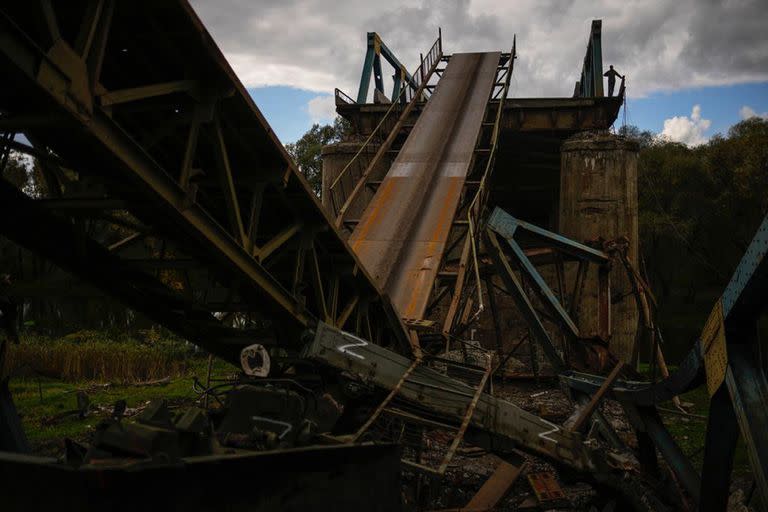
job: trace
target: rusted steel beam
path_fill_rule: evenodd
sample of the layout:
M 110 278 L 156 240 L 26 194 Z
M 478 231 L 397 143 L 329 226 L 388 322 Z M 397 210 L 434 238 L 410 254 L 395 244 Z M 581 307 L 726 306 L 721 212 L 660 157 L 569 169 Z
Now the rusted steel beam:
M 454 285 L 448 310 L 443 324 L 442 331 L 443 335 L 446 336 L 446 350 L 449 346 L 448 335 L 452 329 L 459 305 L 466 279 L 467 264 L 468 264 L 471 245 L 471 238 L 467 232 L 459 263 L 458 272 Z
M 372 415 L 365 422 L 351 439 L 352 442 L 357 442 L 365 432 L 369 429 L 382 413 L 389 405 L 392 400 L 396 397 L 406 380 L 411 374 L 416 367 L 420 364 L 420 360 L 416 359 L 404 373 L 396 385 L 395 385 L 387 396 L 379 405 Z
M 588 421 L 599 404 L 616 380 L 620 376 L 624 366 L 624 362 L 619 362 L 613 369 L 598 390 L 580 412 L 570 429 L 573 431 L 581 431 L 586 422 Z
M 450 461 L 463 438 L 473 416 L 480 398 L 485 391 L 485 387 L 491 373 L 492 368 L 490 356 L 487 356 L 486 367 L 485 371 L 477 388 L 474 395 L 465 412 L 460 426 L 452 442 L 444 459 L 438 469 L 438 474 L 444 474 Z
M 255 256 L 261 261 L 265 260 L 273 253 L 295 236 L 303 227 L 303 223 L 299 222 L 296 222 L 278 233 L 266 243 L 260 247 L 254 249 Z
M 246 235 L 233 176 L 230 160 L 219 116 L 216 116 L 213 123 L 215 140 L 214 145 L 217 154 L 220 188 L 223 193 L 230 225 L 237 241 L 243 246 L 247 245 Z
M 198 90 L 201 85 L 195 80 L 178 80 L 167 82 L 106 92 L 98 97 L 102 107 L 106 107 L 160 96 L 182 92 L 194 92 Z

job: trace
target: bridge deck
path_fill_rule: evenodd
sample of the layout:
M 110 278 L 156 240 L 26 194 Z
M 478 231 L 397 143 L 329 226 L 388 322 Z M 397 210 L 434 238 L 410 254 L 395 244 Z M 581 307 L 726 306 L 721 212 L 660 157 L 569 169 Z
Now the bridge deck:
M 495 78 L 500 56 L 499 52 L 453 55 L 439 84 L 349 240 L 351 245 L 364 265 L 391 298 L 396 309 L 405 318 L 419 319 L 423 316 L 457 208 Z

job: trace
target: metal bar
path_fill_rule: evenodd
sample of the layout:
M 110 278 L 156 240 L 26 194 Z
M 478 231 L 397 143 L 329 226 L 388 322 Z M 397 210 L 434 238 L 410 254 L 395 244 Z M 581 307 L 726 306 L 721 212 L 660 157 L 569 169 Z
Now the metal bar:
M 322 281 L 322 277 L 319 262 L 316 248 L 314 242 L 311 242 L 310 249 L 310 254 L 311 264 L 310 271 L 312 278 L 312 282 L 317 303 L 322 319 L 327 322 L 331 320 L 326 303 Z
M 449 430 L 455 430 L 455 426 L 421 417 L 399 409 L 388 408 L 383 411 L 388 415 L 413 423 L 436 429 Z
M 446 352 L 449 347 L 449 341 L 447 336 L 450 332 L 454 322 L 455 317 L 457 313 L 460 300 L 465 283 L 466 268 L 469 257 L 470 246 L 471 242 L 467 232 L 459 263 L 458 274 L 454 284 L 454 288 L 450 304 L 443 325 L 442 332 L 446 337 Z
M 486 384 L 491 373 L 492 367 L 490 357 L 486 355 L 486 370 L 468 407 L 465 413 L 458 431 L 451 444 L 448 451 L 439 468 L 437 473 L 444 474 L 451 460 L 469 425 L 479 400 L 484 391 Z
M 369 44 L 364 61 L 357 98 L 357 103 L 362 104 L 366 103 L 368 92 L 375 54 L 375 49 Z M 368 33 L 369 41 L 372 33 Z
M 496 232 L 508 239 L 513 238 L 519 230 L 523 230 L 545 246 L 554 248 L 579 259 L 583 259 L 600 264 L 605 264 L 611 261 L 610 256 L 604 252 L 574 241 L 566 237 L 513 217 L 497 206 L 489 218 L 488 225 L 493 227 Z
M 395 70 L 398 75 L 414 90 L 418 89 L 418 85 L 414 78 L 408 73 L 405 67 L 397 58 L 384 42 L 379 39 L 380 47 L 380 53 Z
M 180 172 L 179 183 L 182 188 L 187 189 L 189 185 L 189 181 L 193 162 L 197 149 L 201 121 L 196 117 L 191 124 L 189 130 L 183 159 Z
M 341 312 L 336 322 L 336 326 L 339 328 L 343 328 L 351 315 L 354 309 L 357 305 L 359 300 L 359 295 L 354 295 L 347 303 Z
M 486 276 L 485 280 L 486 280 L 490 307 L 492 318 L 497 349 L 499 356 L 503 353 L 502 329 L 501 320 L 496 302 L 496 293 L 492 284 L 492 276 Z
M 263 246 L 254 248 L 254 256 L 260 261 L 266 260 L 269 256 L 292 238 L 297 233 L 302 229 L 304 223 L 297 222 L 292 225 L 284 229 L 263 245 Z
M 398 382 L 392 389 L 385 399 L 381 403 L 374 412 L 355 434 L 350 442 L 357 442 L 360 438 L 370 427 L 399 392 L 403 384 L 413 371 L 421 362 L 417 358 L 403 374 L 401 378 Z
M 610 389 L 623 370 L 624 364 L 623 362 L 619 362 L 610 373 L 601 386 L 591 398 L 589 402 L 581 411 L 576 420 L 571 427 L 571 431 L 580 431 L 592 415 L 595 410 L 604 396 Z
M 61 35 L 55 12 L 54 13 L 53 5 L 51 0 L 40 0 L 42 10 L 45 23 L 48 30 L 48 34 L 52 42 L 55 43 L 61 39 Z
M 471 427 L 483 430 L 491 435 L 473 438 L 473 442 L 482 447 L 491 447 L 490 443 L 511 441 L 519 444 L 521 448 L 552 458 L 571 467 L 585 469 L 596 468 L 599 463 L 594 459 L 594 455 L 586 448 L 580 435 L 564 430 L 559 426 L 528 413 L 511 403 L 482 392 L 470 421 Z M 314 341 L 306 348 L 304 355 L 325 365 L 357 375 L 366 382 L 389 390 L 398 383 L 404 371 L 414 363 L 411 359 L 338 330 L 320 321 L 316 329 Z M 459 420 L 470 403 L 476 390 L 464 383 L 422 365 L 415 369 L 401 389 L 400 396 L 440 416 Z M 430 387 L 419 385 L 414 382 L 430 384 Z
M 104 4 L 104 0 L 91 0 L 87 3 L 85 14 L 82 20 L 75 44 L 74 49 L 84 60 L 87 59 L 95 34 L 100 15 Z
M 548 334 L 516 275 L 509 265 L 494 232 L 489 227 L 486 231 L 486 236 L 490 246 L 489 253 L 509 293 L 514 299 L 527 322 L 556 372 L 560 373 L 565 370 L 565 366 L 555 348 Z
M 199 82 L 195 80 L 179 80 L 174 81 L 107 92 L 99 96 L 100 103 L 102 107 L 111 106 L 175 93 L 195 91 L 199 89 Z
M 100 79 L 101 71 L 103 63 L 108 35 L 110 31 L 114 9 L 115 0 L 105 0 L 97 27 L 97 31 L 88 54 L 87 62 L 88 68 L 88 81 L 91 91 L 95 90 L 96 86 Z
M 214 120 L 215 149 L 217 155 L 219 170 L 219 181 L 221 190 L 223 194 L 231 228 L 234 236 L 238 243 L 244 247 L 247 245 L 246 235 L 244 227 L 235 185 L 226 144 L 219 117 L 217 115 Z
M 130 235 L 108 246 L 107 249 L 112 252 L 116 251 L 133 242 L 147 235 L 143 233 L 138 232 Z
M 252 197 L 247 232 L 248 250 L 253 253 L 255 246 L 255 242 L 257 235 L 263 202 L 266 184 L 262 182 L 255 186 Z
M 757 356 L 753 348 L 757 343 L 756 339 L 750 348 L 733 343 L 728 346 L 729 366 L 726 377 L 726 383 L 747 452 L 758 491 L 763 499 L 768 499 L 768 456 L 768 406 L 768 385 L 764 371 L 758 363 Z M 755 339 L 757 336 L 757 327 L 755 324 L 753 328 Z
M 374 80 L 375 88 L 382 93 L 384 93 L 384 86 L 382 72 L 380 55 L 377 53 L 374 57 L 373 64 Z M 375 97 L 374 100 L 375 103 Z
M 529 260 L 520 246 L 514 239 L 507 239 L 508 246 L 509 245 L 522 273 L 526 275 L 535 284 L 534 289 L 544 305 L 549 309 L 551 314 L 555 317 L 564 329 L 574 338 L 579 338 L 579 332 L 578 328 L 560 303 L 557 299 L 549 286 Z M 489 228 L 493 229 L 493 226 L 489 224 Z

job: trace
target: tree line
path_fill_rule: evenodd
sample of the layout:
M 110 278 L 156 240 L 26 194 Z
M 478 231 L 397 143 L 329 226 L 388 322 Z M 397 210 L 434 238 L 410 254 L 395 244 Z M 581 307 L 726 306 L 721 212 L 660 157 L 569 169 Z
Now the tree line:
M 689 347 L 691 339 L 697 335 L 713 303 L 722 291 L 768 209 L 768 120 L 752 118 L 733 125 L 725 135 L 716 135 L 704 145 L 691 147 L 661 139 L 652 133 L 628 126 L 619 130 L 619 135 L 635 140 L 640 146 L 638 173 L 640 244 L 643 266 L 660 304 L 660 323 L 672 345 L 672 359 Z M 53 334 L 61 334 L 78 326 L 91 328 L 148 329 L 148 322 L 113 301 L 84 296 L 63 299 L 39 297 L 25 301 L 23 320 L 26 324 Z M 322 171 L 322 146 L 343 140 L 349 132 L 349 125 L 338 117 L 332 125 L 313 125 L 299 140 L 286 146 L 316 194 L 320 194 Z M 29 280 L 58 273 L 51 265 L 0 237 L 0 273 Z M 44 195 L 44 181 L 36 162 L 12 156 L 3 176 L 33 197 Z

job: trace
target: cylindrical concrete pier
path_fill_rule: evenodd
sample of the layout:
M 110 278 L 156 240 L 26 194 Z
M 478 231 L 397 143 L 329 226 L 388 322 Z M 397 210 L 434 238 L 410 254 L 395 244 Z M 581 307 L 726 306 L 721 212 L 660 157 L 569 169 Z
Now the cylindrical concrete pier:
M 581 242 L 602 238 L 607 240 L 625 237 L 629 240 L 628 259 L 637 266 L 639 240 L 638 225 L 637 170 L 638 144 L 607 133 L 583 133 L 569 139 L 562 145 L 558 231 L 568 237 Z M 611 312 L 611 326 L 610 349 L 626 363 L 634 364 L 635 342 L 639 316 L 630 284 L 623 268 L 614 268 L 611 274 L 611 285 L 614 302 Z M 579 329 L 584 337 L 598 335 L 597 269 L 591 269 L 577 313 Z

